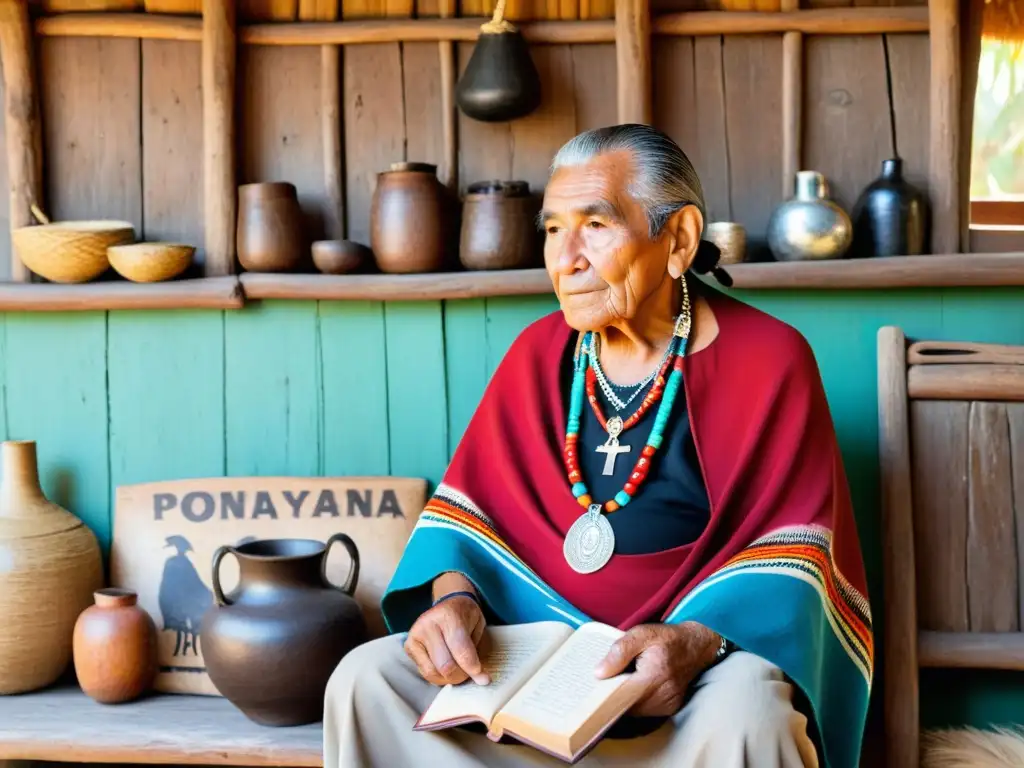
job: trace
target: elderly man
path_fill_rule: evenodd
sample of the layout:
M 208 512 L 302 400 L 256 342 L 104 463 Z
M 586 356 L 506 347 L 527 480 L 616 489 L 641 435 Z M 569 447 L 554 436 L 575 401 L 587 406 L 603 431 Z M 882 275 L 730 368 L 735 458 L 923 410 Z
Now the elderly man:
M 719 768 L 857 765 L 873 669 L 873 641 L 863 568 L 843 466 L 813 353 L 796 330 L 711 288 L 692 273 L 717 272 L 718 250 L 701 238 L 706 217 L 700 181 L 686 156 L 668 137 L 644 125 L 622 125 L 581 133 L 558 151 L 544 196 L 545 260 L 561 309 L 524 329 L 495 373 L 441 483 L 423 512 L 381 604 L 391 635 L 355 649 L 341 662 L 328 687 L 325 706 L 324 768 L 367 766 L 551 766 L 560 761 L 523 744 L 498 744 L 470 730 L 413 731 L 413 725 L 444 684 L 487 685 L 479 647 L 487 626 L 557 620 L 575 627 L 596 620 L 625 631 L 593 673 L 602 678 L 628 671 L 644 692 L 617 726 L 647 725 L 607 734 L 579 763 L 588 766 L 668 765 Z

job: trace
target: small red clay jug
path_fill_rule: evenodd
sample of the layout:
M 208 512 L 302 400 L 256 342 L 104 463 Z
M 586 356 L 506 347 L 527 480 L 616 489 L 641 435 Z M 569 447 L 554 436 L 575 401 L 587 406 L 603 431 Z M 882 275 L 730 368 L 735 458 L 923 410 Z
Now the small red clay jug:
M 88 696 L 101 703 L 110 704 L 132 701 L 150 689 L 157 673 L 157 634 L 155 624 L 147 612 L 137 605 L 137 593 L 126 589 L 106 588 L 94 592 L 94 604 L 82 612 L 75 625 L 73 641 L 73 654 L 75 670 L 81 687 Z

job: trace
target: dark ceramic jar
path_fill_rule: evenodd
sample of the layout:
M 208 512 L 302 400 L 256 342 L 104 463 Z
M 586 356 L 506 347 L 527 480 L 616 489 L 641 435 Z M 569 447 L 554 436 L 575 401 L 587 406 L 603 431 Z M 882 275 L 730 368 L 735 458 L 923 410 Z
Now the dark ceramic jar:
M 487 181 L 470 185 L 463 200 L 460 246 L 460 260 L 464 267 L 471 270 L 516 269 L 542 266 L 539 231 L 536 220 L 539 209 L 539 200 L 531 194 L 526 181 Z
M 853 241 L 849 257 L 884 257 L 904 255 L 919 255 L 927 253 L 929 221 L 928 202 L 924 193 L 903 178 L 902 159 L 894 158 L 883 161 L 881 175 L 863 190 L 853 209 Z
M 369 639 L 364 617 L 353 595 L 359 572 L 359 554 L 353 540 L 340 533 L 323 542 L 298 539 L 255 540 L 236 547 L 222 546 L 214 553 L 212 574 L 215 603 L 203 617 L 200 636 L 207 673 L 218 691 L 248 717 L 261 725 L 290 726 L 321 721 L 328 678 L 348 651 Z M 345 585 L 333 586 L 326 578 L 327 557 L 332 543 L 343 543 L 353 562 Z M 230 552 L 239 562 L 239 584 L 229 595 L 223 594 L 219 574 L 220 561 Z
M 386 273 L 427 273 L 443 270 L 449 236 L 450 203 L 446 190 L 437 178 L 435 165 L 424 163 L 402 162 L 392 164 L 389 170 L 379 174 L 371 204 L 371 246 L 378 269 Z

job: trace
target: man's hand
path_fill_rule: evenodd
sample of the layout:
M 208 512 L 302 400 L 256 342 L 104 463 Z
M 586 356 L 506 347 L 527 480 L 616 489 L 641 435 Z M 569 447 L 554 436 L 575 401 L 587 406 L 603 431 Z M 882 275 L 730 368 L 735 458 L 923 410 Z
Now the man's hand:
M 636 659 L 636 673 L 646 684 L 645 692 L 629 712 L 638 716 L 671 716 L 681 708 L 687 690 L 691 682 L 712 663 L 721 642 L 720 636 L 703 626 L 692 622 L 679 625 L 657 624 L 639 625 L 630 630 L 614 644 L 597 669 L 598 678 L 606 678 L 621 673 Z
M 416 664 L 421 676 L 434 685 L 459 684 L 470 678 L 482 686 L 490 682 L 484 671 L 476 648 L 484 632 L 486 621 L 478 604 L 471 598 L 461 595 L 448 599 L 425 611 L 410 628 L 404 647 L 407 654 Z M 442 594 L 461 590 L 447 589 Z

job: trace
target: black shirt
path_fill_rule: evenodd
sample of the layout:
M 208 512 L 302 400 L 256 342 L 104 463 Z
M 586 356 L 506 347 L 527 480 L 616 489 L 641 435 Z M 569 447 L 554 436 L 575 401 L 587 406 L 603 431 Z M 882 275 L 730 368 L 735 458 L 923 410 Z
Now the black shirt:
M 640 554 L 661 551 L 691 543 L 699 537 L 709 521 L 710 506 L 699 466 L 685 402 L 685 388 L 680 385 L 665 429 L 662 445 L 655 453 L 648 475 L 627 505 L 612 513 L 606 513 L 615 535 L 615 552 L 621 554 Z M 584 397 L 578 441 L 578 462 L 583 479 L 594 502 L 603 504 L 622 490 L 649 436 L 662 400 L 654 403 L 640 421 L 619 436 L 619 444 L 631 446 L 630 452 L 617 455 L 612 476 L 602 475 L 607 455 L 594 450 L 607 440 L 608 434 L 601 426 L 588 400 Z M 617 414 L 625 420 L 637 409 L 652 385 L 652 381 L 620 413 L 606 400 L 599 383 L 595 389 L 606 420 Z M 573 356 L 576 345 L 573 338 L 562 361 L 562 395 L 565 403 L 569 404 L 573 372 Z M 611 385 L 617 396 L 625 401 L 634 388 Z

